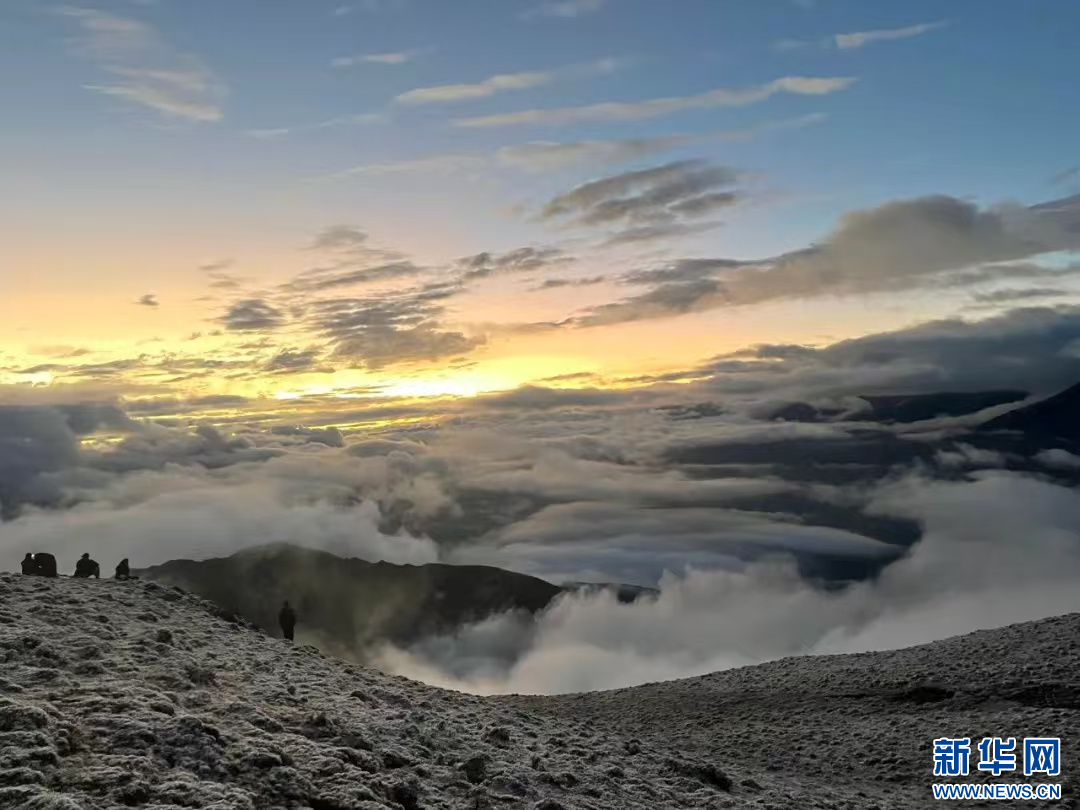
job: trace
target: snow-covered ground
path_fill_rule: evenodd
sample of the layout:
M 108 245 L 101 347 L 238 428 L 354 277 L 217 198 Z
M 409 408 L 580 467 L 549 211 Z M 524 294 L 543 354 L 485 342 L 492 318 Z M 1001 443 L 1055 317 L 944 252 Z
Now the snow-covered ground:
M 1080 735 L 1080 614 L 989 631 L 895 652 L 793 659 L 676 682 L 579 696 L 482 698 L 442 690 L 339 661 L 260 633 L 201 599 L 153 583 L 43 579 L 0 574 L 0 807 L 55 810 L 211 808 L 215 810 L 449 808 L 454 810 L 652 808 L 923 808 L 933 806 L 931 739 L 942 736 L 1060 736 L 1067 797 L 1075 794 Z M 1073 807 L 1072 798 L 1045 806 Z

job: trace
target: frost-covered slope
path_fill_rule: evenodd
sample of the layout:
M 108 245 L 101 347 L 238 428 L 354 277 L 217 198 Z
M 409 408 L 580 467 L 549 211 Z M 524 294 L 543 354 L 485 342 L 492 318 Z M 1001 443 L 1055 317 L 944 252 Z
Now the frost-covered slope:
M 929 739 L 946 732 L 1062 734 L 1067 772 L 1076 750 L 1078 616 L 963 638 L 898 653 L 787 661 L 683 682 L 569 698 L 480 698 L 448 692 L 353 666 L 260 634 L 202 600 L 153 583 L 38 579 L 3 574 L 0 578 L 0 807 L 59 810 L 131 807 L 242 809 L 517 808 L 887 808 L 928 807 Z M 918 692 L 893 693 L 932 678 L 957 691 L 952 698 L 920 704 Z

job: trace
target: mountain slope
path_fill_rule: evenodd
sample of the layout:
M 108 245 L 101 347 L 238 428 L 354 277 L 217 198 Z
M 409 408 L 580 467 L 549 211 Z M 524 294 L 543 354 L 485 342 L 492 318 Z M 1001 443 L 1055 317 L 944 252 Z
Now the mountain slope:
M 980 425 L 981 431 L 1021 431 L 1027 440 L 1044 444 L 1065 442 L 1075 444 L 1080 443 L 1080 383 L 1055 395 L 1026 406 L 1010 411 Z
M 890 653 L 794 659 L 673 683 L 563 698 L 480 698 L 444 691 L 337 661 L 221 618 L 221 610 L 201 599 L 151 582 L 84 581 L 0 575 L 0 807 L 38 810 L 113 810 L 134 806 L 155 810 L 300 810 L 527 809 L 534 810 L 665 810 L 669 808 L 929 808 L 930 740 L 941 735 L 1062 736 L 1066 791 L 1075 791 L 1070 758 L 1080 747 L 1080 614 L 1021 625 Z M 1070 799 L 1041 807 L 1073 807 Z
M 287 545 L 274 545 L 247 549 L 228 557 L 200 561 L 176 560 L 138 572 L 141 577 L 184 588 L 240 615 L 277 635 L 277 614 L 283 600 L 289 599 L 299 614 L 301 628 L 317 629 L 321 648 L 356 652 L 374 641 L 389 640 L 402 645 L 427 635 L 449 632 L 463 624 L 515 609 L 533 613 L 547 606 L 561 590 L 543 580 L 490 567 L 432 564 L 419 566 L 373 563 Z

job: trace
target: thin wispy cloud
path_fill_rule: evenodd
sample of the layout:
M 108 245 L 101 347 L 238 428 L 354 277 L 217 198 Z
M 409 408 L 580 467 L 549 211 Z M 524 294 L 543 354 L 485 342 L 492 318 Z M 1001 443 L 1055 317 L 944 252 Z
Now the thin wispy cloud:
M 163 116 L 197 122 L 218 122 L 224 117 L 224 102 L 228 92 L 226 84 L 196 57 L 172 46 L 148 23 L 87 8 L 68 6 L 60 8 L 58 13 L 76 22 L 81 33 L 75 43 L 76 51 L 96 62 L 114 80 L 107 84 L 88 84 L 87 89 L 152 109 Z
M 770 131 L 801 128 L 822 122 L 828 117 L 820 112 L 796 118 L 765 123 L 757 126 L 739 129 L 730 129 L 697 135 L 675 134 L 661 137 L 615 140 L 597 140 L 570 142 L 536 141 L 501 148 L 497 154 L 498 163 L 508 167 L 533 172 L 543 172 L 590 165 L 610 165 L 629 162 L 677 148 L 712 142 L 724 142 L 752 140 Z
M 570 142 L 534 141 L 503 147 L 492 154 L 477 151 L 428 155 L 419 158 L 359 165 L 337 173 L 332 177 L 426 174 L 446 175 L 497 167 L 528 172 L 546 172 L 564 170 L 582 166 L 612 165 L 630 162 L 674 149 L 714 142 L 730 142 L 751 140 L 773 131 L 801 129 L 827 120 L 827 114 L 813 113 L 804 116 L 767 122 L 746 128 L 720 130 L 696 135 L 676 134 L 651 138 L 615 140 L 597 140 Z
M 535 71 L 496 75 L 475 83 L 461 83 L 414 89 L 395 97 L 395 103 L 412 105 L 432 103 L 464 101 L 487 97 L 503 92 L 524 90 L 549 84 L 558 80 L 608 74 L 617 70 L 625 63 L 621 60 L 606 58 L 587 64 L 542 71 Z
M 816 40 L 782 39 L 772 43 L 773 50 L 781 53 L 798 51 L 813 48 L 825 50 L 855 50 L 877 42 L 899 40 L 912 38 L 944 28 L 948 25 L 948 21 L 938 21 L 899 28 L 874 30 L 837 34 L 823 37 Z
M 858 49 L 875 42 L 899 40 L 919 36 L 943 28 L 948 24 L 944 21 L 933 22 L 892 29 L 884 29 L 842 34 L 837 34 L 834 39 L 836 47 L 842 50 Z
M 635 102 L 612 102 L 576 107 L 525 110 L 516 112 L 453 120 L 454 126 L 470 128 L 533 124 L 550 125 L 562 125 L 593 121 L 622 121 L 650 119 L 688 110 L 746 106 L 765 101 L 778 94 L 820 96 L 842 91 L 853 85 L 857 79 L 849 77 L 819 78 L 791 76 L 780 78 L 762 85 L 739 89 L 720 88 L 700 95 L 651 99 Z
M 600 11 L 606 4 L 608 0 L 549 0 L 530 10 L 524 15 L 526 19 L 538 17 L 573 18 Z
M 410 174 L 451 174 L 462 171 L 482 168 L 490 164 L 486 155 L 475 153 L 447 153 L 406 160 L 361 165 L 350 168 L 336 174 L 335 177 L 345 177 L 361 175 L 372 176 Z
M 349 67 L 366 64 L 399 65 L 409 63 L 423 52 L 419 49 L 411 50 L 363 54 L 337 58 L 331 63 L 335 67 Z
M 310 132 L 348 125 L 359 126 L 364 126 L 385 123 L 390 120 L 388 115 L 381 113 L 369 113 L 338 117 L 311 124 L 292 127 L 272 128 L 248 130 L 246 134 L 252 137 L 264 140 L 270 140 L 304 132 Z

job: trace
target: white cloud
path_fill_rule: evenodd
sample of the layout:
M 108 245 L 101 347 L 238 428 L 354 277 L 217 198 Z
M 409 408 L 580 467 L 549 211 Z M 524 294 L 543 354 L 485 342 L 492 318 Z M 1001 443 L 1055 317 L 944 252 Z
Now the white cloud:
M 618 69 L 623 64 L 620 60 L 605 58 L 586 65 L 574 66 L 549 70 L 496 75 L 479 82 L 444 85 L 414 89 L 395 97 L 395 103 L 413 105 L 420 104 L 461 101 L 487 97 L 503 92 L 523 90 L 548 84 L 560 79 L 610 73 Z
M 365 54 L 335 59 L 332 64 L 336 67 L 348 67 L 365 64 L 401 65 L 412 61 L 422 52 L 419 50 L 402 51 Z
M 88 89 L 149 108 L 165 116 L 197 122 L 217 122 L 224 117 L 223 105 L 228 92 L 226 84 L 196 57 L 172 47 L 152 26 L 140 21 L 95 10 L 76 7 L 63 7 L 59 13 L 76 21 L 81 29 L 78 50 L 93 59 L 106 72 L 117 79 L 112 83 L 87 85 Z
M 790 76 L 780 78 L 765 84 L 736 90 L 721 88 L 695 96 L 659 98 L 625 103 L 611 102 L 577 107 L 529 110 L 454 120 L 454 126 L 471 128 L 529 124 L 562 125 L 590 121 L 618 121 L 641 120 L 663 116 L 686 110 L 744 106 L 762 102 L 780 93 L 816 96 L 831 94 L 848 88 L 855 82 L 855 78 L 817 78 Z
M 834 40 L 836 47 L 842 50 L 857 49 L 875 42 L 898 40 L 914 37 L 940 29 L 948 24 L 944 21 L 927 23 L 892 29 L 883 29 L 834 35 Z
M 752 564 L 743 572 L 717 570 L 664 577 L 659 598 L 623 606 L 607 593 L 563 598 L 548 610 L 527 638 L 528 651 L 506 672 L 475 668 L 470 678 L 452 646 L 470 634 L 445 639 L 437 661 L 424 649 L 387 651 L 381 662 L 392 671 L 477 693 L 563 693 L 623 687 L 660 680 L 687 677 L 793 655 L 845 653 L 905 647 L 968 632 L 1080 610 L 1080 496 L 1068 488 L 1005 472 L 986 472 L 967 482 L 946 482 L 912 478 L 882 488 L 874 500 L 878 512 L 915 517 L 925 524 L 926 535 L 907 557 L 891 565 L 879 577 L 831 594 L 801 581 L 792 565 L 776 559 Z M 466 651 L 473 660 L 492 660 L 474 634 Z

